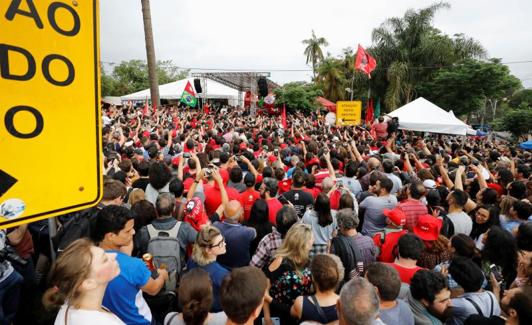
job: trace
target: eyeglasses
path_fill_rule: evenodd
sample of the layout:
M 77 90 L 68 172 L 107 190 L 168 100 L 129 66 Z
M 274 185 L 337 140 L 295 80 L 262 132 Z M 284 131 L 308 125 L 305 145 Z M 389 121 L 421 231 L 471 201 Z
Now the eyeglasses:
M 224 238 L 222 238 L 222 240 L 217 244 L 210 245 L 211 248 L 217 247 L 221 247 L 225 245 L 226 243 Z

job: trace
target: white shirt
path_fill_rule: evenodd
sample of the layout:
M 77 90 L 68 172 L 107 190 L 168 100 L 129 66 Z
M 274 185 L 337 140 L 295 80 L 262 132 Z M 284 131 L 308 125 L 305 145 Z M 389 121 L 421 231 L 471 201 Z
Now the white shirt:
M 54 325 L 91 325 L 95 324 L 102 325 L 126 325 L 118 317 L 110 312 L 105 312 L 90 310 L 76 309 L 72 307 L 68 308 L 68 313 L 67 318 L 65 323 L 65 313 L 68 306 L 66 303 L 60 309 L 57 315 L 55 320 Z
M 473 223 L 471 217 L 470 218 L 468 214 L 462 211 L 460 212 L 448 213 L 448 215 L 447 215 L 452 222 L 454 227 L 454 234 L 458 234 L 460 233 L 469 236 L 472 230 Z

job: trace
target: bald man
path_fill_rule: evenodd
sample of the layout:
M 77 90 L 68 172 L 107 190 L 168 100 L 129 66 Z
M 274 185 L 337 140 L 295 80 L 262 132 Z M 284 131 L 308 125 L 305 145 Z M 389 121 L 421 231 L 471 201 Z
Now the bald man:
M 222 222 L 215 222 L 213 225 L 219 229 L 225 240 L 226 246 L 226 252 L 224 255 L 218 256 L 217 261 L 225 267 L 231 269 L 248 265 L 251 259 L 250 250 L 250 244 L 257 236 L 255 228 L 245 226 L 240 223 L 243 219 L 243 209 L 240 202 L 236 200 L 230 200 L 224 207 L 224 218 Z
M 378 173 L 381 177 L 382 176 L 386 175 L 381 171 L 381 161 L 374 157 L 372 157 L 368 159 L 367 163 L 368 173 L 361 178 L 360 181 L 361 186 L 363 190 L 363 191 L 367 191 L 369 188 L 369 183 L 370 175 L 374 173 Z

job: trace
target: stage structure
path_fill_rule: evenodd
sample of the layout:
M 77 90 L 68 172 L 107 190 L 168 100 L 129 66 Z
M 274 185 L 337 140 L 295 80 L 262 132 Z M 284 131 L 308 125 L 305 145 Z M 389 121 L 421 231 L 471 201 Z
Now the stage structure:
M 243 106 L 243 92 L 250 91 L 254 94 L 258 94 L 259 90 L 259 79 L 265 79 L 269 90 L 270 91 L 280 86 L 269 79 L 271 73 L 267 72 L 199 72 L 197 73 L 192 73 L 192 78 L 200 78 L 202 82 L 203 93 L 198 96 L 201 98 L 205 98 L 208 93 L 208 84 L 207 80 L 213 80 L 231 88 L 238 90 L 239 106 Z

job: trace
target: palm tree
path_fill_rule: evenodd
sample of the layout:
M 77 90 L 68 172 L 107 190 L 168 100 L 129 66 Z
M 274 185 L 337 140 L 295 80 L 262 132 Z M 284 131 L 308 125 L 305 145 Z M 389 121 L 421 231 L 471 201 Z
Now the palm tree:
M 451 7 L 448 3 L 440 2 L 417 11 L 409 9 L 402 18 L 395 17 L 387 19 L 382 25 L 372 31 L 372 38 L 375 45 L 368 50 L 378 59 L 378 67 L 376 72 L 386 79 L 387 84 L 384 96 L 384 102 L 388 110 L 397 108 L 401 104 L 411 102 L 416 96 L 416 86 L 431 77 L 437 68 L 449 65 L 467 58 L 483 58 L 486 54 L 484 48 L 476 41 L 461 34 L 457 34 L 454 38 L 445 35 L 432 26 L 432 20 L 438 10 Z
M 310 39 L 306 39 L 301 42 L 307 46 L 304 51 L 304 55 L 306 55 L 306 64 L 311 63 L 313 70 L 313 77 L 316 78 L 316 70 L 318 62 L 324 59 L 324 56 L 322 51 L 321 46 L 329 46 L 327 41 L 324 37 L 317 38 L 313 30 L 312 31 L 312 36 Z
M 346 89 L 350 84 L 347 82 L 344 64 L 344 60 L 334 58 L 329 56 L 321 61 L 317 68 L 317 75 L 315 78 L 316 83 L 323 92 L 326 98 L 334 102 L 345 99 Z

